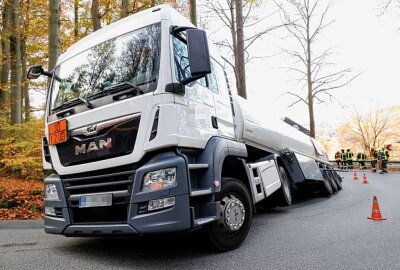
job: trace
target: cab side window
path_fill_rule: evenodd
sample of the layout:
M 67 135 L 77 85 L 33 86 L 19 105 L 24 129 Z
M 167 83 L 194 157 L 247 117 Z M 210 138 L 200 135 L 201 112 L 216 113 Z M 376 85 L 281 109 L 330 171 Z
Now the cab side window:
M 215 70 L 217 80 L 218 88 L 220 92 L 226 92 L 230 89 L 226 75 L 224 68 L 218 63 L 213 61 L 213 65 Z
M 211 72 L 208 76 L 207 74 L 208 84 L 208 88 L 212 91 L 216 93 L 218 93 L 218 88 L 217 77 L 215 67 L 217 65 L 214 60 L 211 60 Z
M 175 74 L 177 81 L 181 81 L 190 77 L 191 77 L 187 47 L 187 46 L 183 41 L 178 38 L 174 36 L 173 39 L 173 48 L 174 58 Z M 204 77 L 188 84 L 188 86 L 192 86 L 197 83 L 207 87 L 206 80 Z

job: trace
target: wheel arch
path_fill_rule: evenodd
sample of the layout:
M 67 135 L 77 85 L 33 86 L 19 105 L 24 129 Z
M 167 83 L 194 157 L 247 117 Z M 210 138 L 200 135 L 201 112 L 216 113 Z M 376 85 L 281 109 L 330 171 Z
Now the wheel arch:
M 233 168 L 231 164 L 239 165 L 236 170 L 242 177 L 243 173 L 243 170 L 247 180 L 247 175 L 243 164 L 240 160 L 248 157 L 247 149 L 244 143 L 239 142 L 219 137 L 212 137 L 208 142 L 205 148 L 198 157 L 197 163 L 204 163 L 208 164 L 208 170 L 203 174 L 202 179 L 203 184 L 212 188 L 216 192 L 220 192 L 220 186 L 214 186 L 214 181 L 217 180 L 222 181 L 222 177 L 230 177 L 238 179 L 238 177 L 231 173 L 228 173 L 229 168 Z M 248 187 L 248 182 L 244 184 Z

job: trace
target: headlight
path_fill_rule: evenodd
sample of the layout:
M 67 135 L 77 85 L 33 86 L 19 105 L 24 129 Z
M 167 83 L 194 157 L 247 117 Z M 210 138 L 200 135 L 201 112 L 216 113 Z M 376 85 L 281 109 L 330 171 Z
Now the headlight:
M 143 192 L 147 192 L 160 190 L 170 188 L 176 186 L 176 168 L 174 167 L 172 168 L 168 168 L 150 172 L 146 174 L 145 174 L 142 185 L 141 190 Z
M 59 200 L 59 198 L 57 190 L 56 185 L 52 184 L 48 184 L 46 185 L 45 186 L 45 199 L 50 200 Z
M 56 216 L 55 208 L 53 207 L 45 207 L 45 215 L 54 216 Z

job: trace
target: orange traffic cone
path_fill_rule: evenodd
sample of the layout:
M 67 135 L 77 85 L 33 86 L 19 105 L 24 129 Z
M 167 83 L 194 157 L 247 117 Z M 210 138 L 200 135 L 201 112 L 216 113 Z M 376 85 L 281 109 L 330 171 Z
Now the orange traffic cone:
M 358 180 L 358 177 L 356 172 L 354 169 L 354 173 L 353 180 Z
M 363 184 L 368 184 L 368 183 L 365 173 L 363 175 Z
M 376 195 L 373 197 L 373 201 L 371 217 L 368 217 L 368 219 L 377 220 L 386 220 L 386 219 L 382 217 L 379 206 Z

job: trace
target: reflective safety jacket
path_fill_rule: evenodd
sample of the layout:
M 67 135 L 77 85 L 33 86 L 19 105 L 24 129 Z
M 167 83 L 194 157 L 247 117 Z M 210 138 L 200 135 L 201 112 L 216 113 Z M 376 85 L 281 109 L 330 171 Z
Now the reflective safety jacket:
M 370 159 L 373 160 L 377 160 L 378 158 L 378 152 L 376 150 L 372 150 L 371 152 L 370 150 Z
M 389 152 L 387 150 L 381 149 L 380 149 L 378 153 L 378 160 L 384 161 L 388 161 L 389 157 Z
M 353 158 L 353 153 L 351 152 L 346 152 L 346 156 L 347 160 L 352 160 Z
M 365 161 L 366 160 L 366 156 L 365 153 L 360 153 L 360 151 L 357 155 L 357 161 Z

